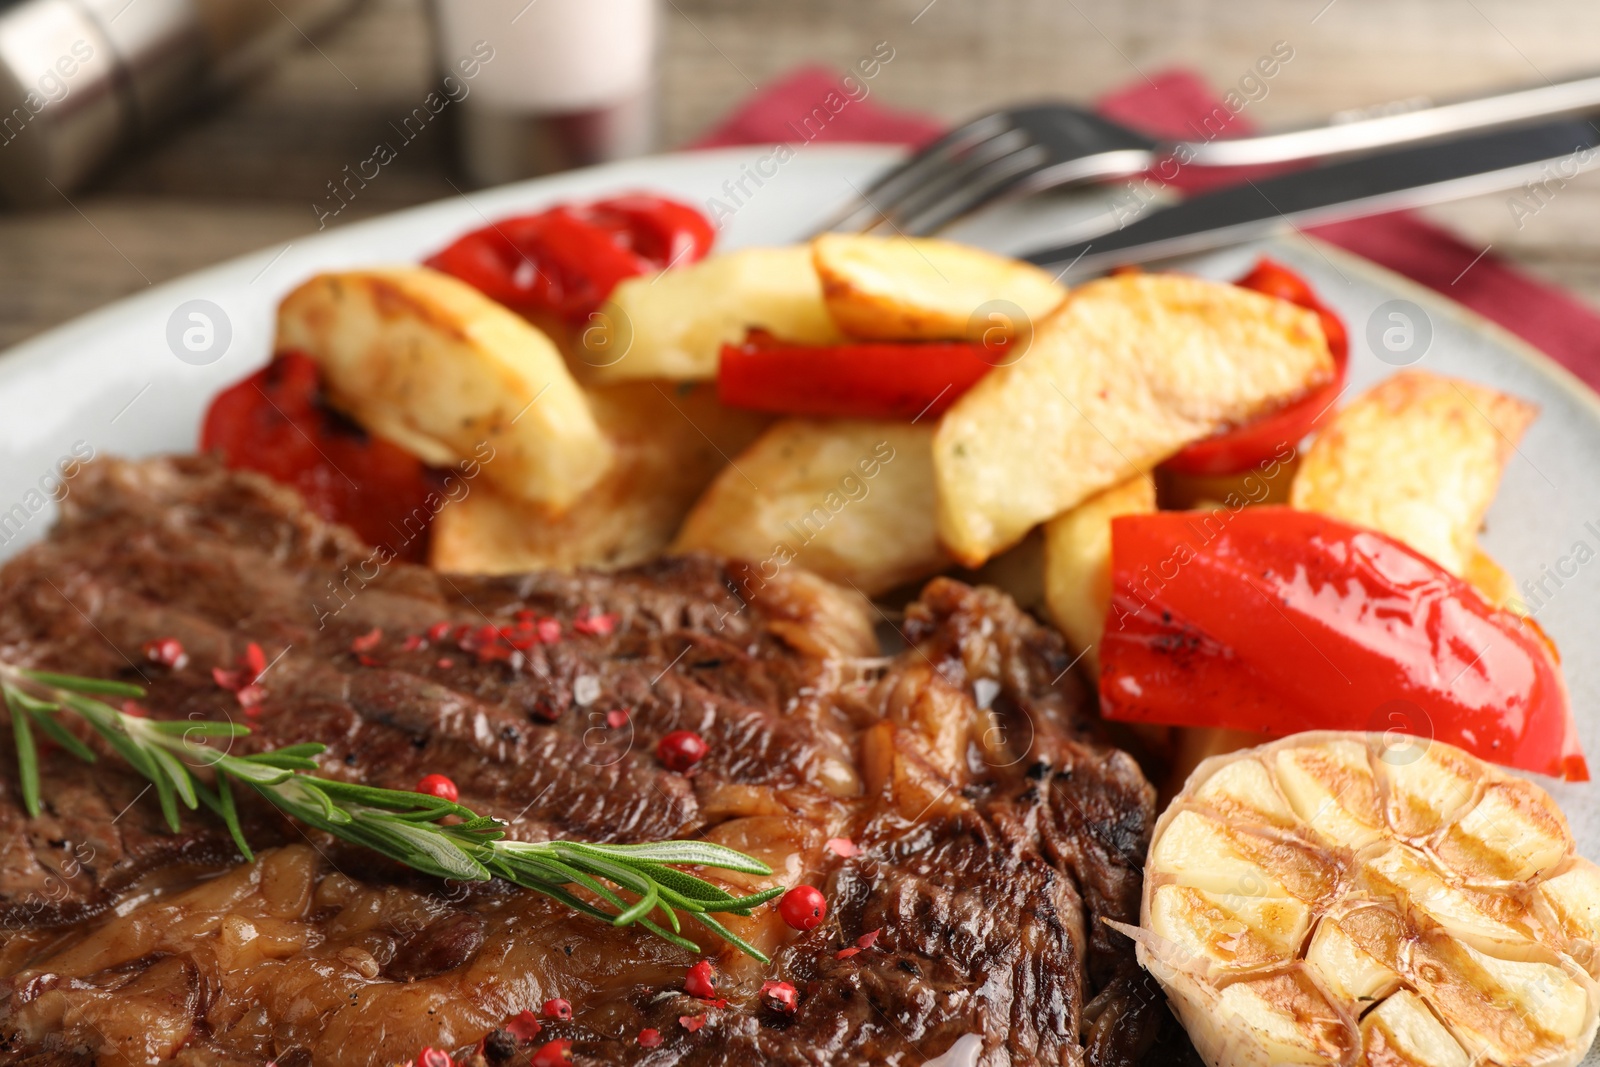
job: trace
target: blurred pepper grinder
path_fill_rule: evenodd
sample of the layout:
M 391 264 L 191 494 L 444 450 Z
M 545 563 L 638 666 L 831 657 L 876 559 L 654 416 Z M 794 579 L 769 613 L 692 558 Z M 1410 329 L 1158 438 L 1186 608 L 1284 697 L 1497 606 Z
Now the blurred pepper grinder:
M 14 205 L 50 204 L 89 176 L 121 146 L 158 128 L 186 107 L 231 86 L 263 67 L 277 54 L 349 7 L 355 0 L 0 0 L 0 197 Z
M 651 148 L 655 127 L 654 75 L 657 0 L 433 0 L 439 63 L 444 72 L 460 70 L 463 61 L 492 49 L 492 58 L 481 64 L 455 119 L 462 167 L 471 182 L 486 185 L 642 154 Z

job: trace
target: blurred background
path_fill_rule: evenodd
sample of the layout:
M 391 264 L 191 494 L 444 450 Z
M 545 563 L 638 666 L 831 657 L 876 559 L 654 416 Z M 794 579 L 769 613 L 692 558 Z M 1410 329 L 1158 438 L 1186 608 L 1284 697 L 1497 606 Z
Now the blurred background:
M 868 84 L 873 104 L 947 123 L 999 105 L 1049 97 L 1086 102 L 1187 69 L 1224 94 L 1280 41 L 1293 48 L 1293 60 L 1251 93 L 1247 117 L 1260 127 L 1314 120 L 1339 110 L 1426 94 L 1435 97 L 1546 81 L 1600 67 L 1600 5 L 1590 0 L 1014 0 L 661 0 L 656 19 L 652 146 L 671 150 L 703 138 L 753 96 L 781 85 L 801 68 L 820 67 L 844 74 L 885 42 L 894 56 Z M 294 22 L 281 5 L 265 0 L 290 26 L 254 76 L 227 93 L 192 82 L 192 112 L 119 151 L 89 179 L 27 208 L 0 211 L 0 348 L 111 300 L 224 258 L 472 188 L 474 174 L 460 159 L 459 116 L 425 128 L 333 217 L 325 215 L 329 184 L 364 159 L 441 80 L 435 14 L 425 0 L 361 0 L 319 24 Z M 1462 236 L 1600 306 L 1600 174 L 1589 172 L 1532 215 L 1511 213 L 1503 193 L 1428 211 Z M 171 0 L 114 0 L 117 20 L 144 14 L 130 5 L 171 6 Z M 516 73 L 503 48 L 497 77 Z

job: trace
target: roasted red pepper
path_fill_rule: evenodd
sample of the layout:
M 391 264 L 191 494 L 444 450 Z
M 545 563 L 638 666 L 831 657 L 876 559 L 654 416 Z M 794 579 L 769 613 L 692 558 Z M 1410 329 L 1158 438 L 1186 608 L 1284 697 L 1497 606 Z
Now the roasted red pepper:
M 1492 762 L 1572 780 L 1589 779 L 1564 685 L 1546 642 L 1530 622 L 1485 602 L 1469 585 L 1390 537 L 1311 513 L 1276 507 L 1120 516 L 1112 524 L 1112 602 L 1099 652 L 1101 709 L 1109 719 L 1247 730 L 1279 735 L 1310 729 L 1402 730 L 1458 746 Z
M 638 193 L 585 204 L 562 205 L 537 214 L 507 218 L 468 233 L 426 261 L 427 265 L 463 280 L 509 308 L 529 316 L 554 315 L 570 322 L 581 322 L 607 298 L 616 284 L 624 279 L 700 259 L 709 251 L 716 233 L 708 220 L 691 206 L 658 197 Z
M 977 342 L 858 342 L 835 345 L 813 346 L 785 343 L 761 331 L 751 331 L 743 344 L 722 346 L 718 378 L 718 399 L 730 406 L 794 415 L 880 419 L 909 419 L 938 416 L 987 372 L 1007 360 L 1004 343 L 989 345 Z
M 1253 422 L 1220 433 L 1190 445 L 1162 465 L 1165 470 L 1178 474 L 1199 475 L 1224 475 L 1247 470 L 1274 455 L 1284 445 L 1293 446 L 1328 417 L 1346 381 L 1349 359 L 1348 336 L 1341 319 L 1319 300 L 1301 276 L 1265 257 L 1253 269 L 1234 284 L 1311 309 L 1318 314 L 1336 368 L 1332 380 Z
M 311 509 L 323 518 L 347 524 L 372 545 L 387 545 L 398 557 L 419 562 L 426 558 L 426 532 L 435 511 L 427 499 L 438 491 L 437 474 L 399 446 L 372 436 L 322 401 L 317 365 L 302 353 L 282 353 L 264 368 L 218 394 L 203 418 L 200 450 L 218 452 L 230 468 L 255 470 L 298 490 Z

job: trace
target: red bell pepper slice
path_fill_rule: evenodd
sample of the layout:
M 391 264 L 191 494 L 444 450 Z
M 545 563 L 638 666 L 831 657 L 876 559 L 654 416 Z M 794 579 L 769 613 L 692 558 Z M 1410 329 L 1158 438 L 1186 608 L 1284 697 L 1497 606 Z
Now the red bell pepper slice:
M 1397 721 L 1411 724 L 1406 731 L 1455 745 L 1492 762 L 1576 781 L 1589 779 L 1563 680 L 1541 635 L 1532 624 L 1483 600 L 1469 585 L 1388 536 L 1281 506 L 1121 516 L 1112 523 L 1112 602 L 1099 652 L 1101 711 L 1114 720 L 1239 729 L 1277 735 L 1315 729 L 1387 731 Z
M 1262 258 L 1253 269 L 1234 284 L 1311 309 L 1318 314 L 1336 368 L 1332 380 L 1294 401 L 1243 426 L 1232 428 L 1193 444 L 1161 464 L 1163 469 L 1177 474 L 1200 475 L 1223 475 L 1248 470 L 1273 456 L 1285 445 L 1293 446 L 1327 419 L 1347 379 L 1349 359 L 1348 335 L 1341 319 L 1316 297 L 1306 282 L 1296 273 L 1268 258 Z
M 537 214 L 507 218 L 466 234 L 427 260 L 425 264 L 460 279 L 523 315 L 553 314 L 570 322 L 581 322 L 605 300 L 621 280 L 703 258 L 714 241 L 715 231 L 708 220 L 692 207 L 660 197 L 636 194 L 585 204 L 562 205 Z
M 992 368 L 1005 360 L 1004 344 L 959 341 L 943 342 L 863 342 L 819 346 L 785 343 L 762 331 L 751 331 L 743 344 L 722 346 L 717 382 L 719 401 L 730 406 L 792 415 L 896 420 L 938 416 Z
M 609 232 L 657 270 L 704 258 L 714 243 L 715 230 L 709 220 L 696 209 L 686 204 L 650 194 L 631 194 L 595 202 L 578 209 L 589 223 Z
M 442 498 L 440 475 L 402 448 L 366 433 L 360 426 L 322 403 L 317 364 L 301 353 L 283 352 L 264 368 L 216 395 L 206 413 L 201 430 L 200 450 L 218 453 L 229 468 L 254 470 L 298 490 L 310 508 L 321 517 L 350 526 L 371 545 L 387 545 L 397 557 L 420 562 L 426 558 L 427 530 Z

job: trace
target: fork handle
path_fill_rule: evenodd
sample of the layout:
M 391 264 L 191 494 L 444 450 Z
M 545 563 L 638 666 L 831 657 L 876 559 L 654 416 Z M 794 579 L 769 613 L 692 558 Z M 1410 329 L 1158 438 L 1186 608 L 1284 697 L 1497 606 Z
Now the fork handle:
M 1552 118 L 1600 108 L 1600 74 L 1511 92 L 1428 106 L 1409 111 L 1337 121 L 1322 126 L 1242 138 L 1176 142 L 1164 147 L 1178 159 L 1198 166 L 1240 166 L 1292 162 L 1385 147 L 1544 118 Z

